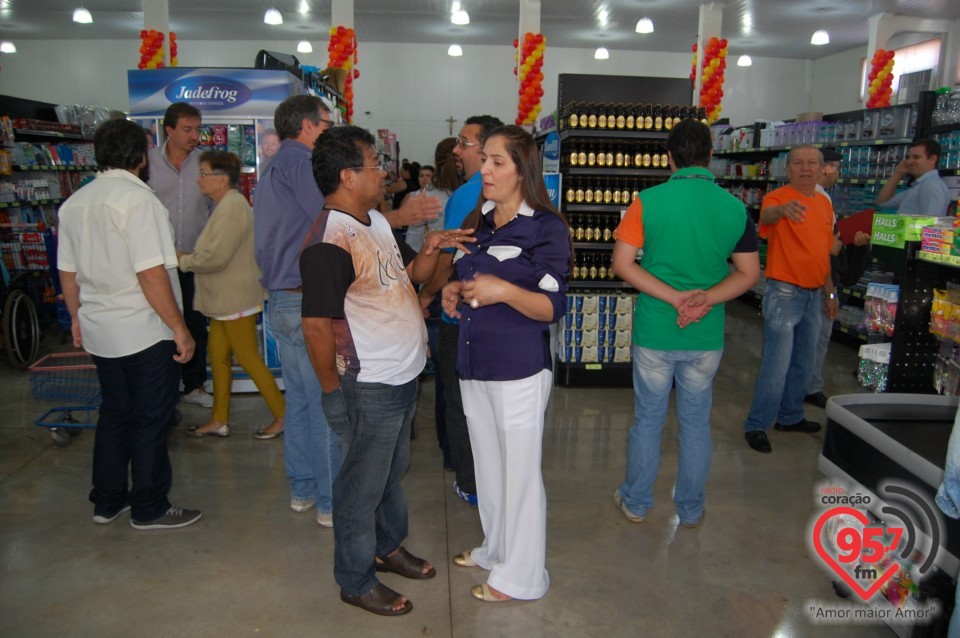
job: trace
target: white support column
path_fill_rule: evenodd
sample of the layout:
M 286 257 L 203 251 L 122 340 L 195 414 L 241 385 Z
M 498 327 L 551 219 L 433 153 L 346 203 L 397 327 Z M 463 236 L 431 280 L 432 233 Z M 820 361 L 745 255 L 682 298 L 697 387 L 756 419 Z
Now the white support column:
M 342 26 L 346 28 L 354 28 L 354 0 L 333 0 L 331 8 L 331 27 Z
M 706 44 L 712 37 L 721 38 L 723 4 L 716 2 L 700 5 L 698 28 L 697 49 L 697 67 L 694 80 L 695 80 L 691 104 L 695 106 L 699 105 L 704 59 L 704 52 Z
M 164 40 L 163 47 L 164 51 L 163 62 L 166 67 L 170 67 L 169 12 L 168 0 L 144 0 L 144 29 L 148 30 L 155 30 L 164 34 Z
M 541 4 L 540 0 L 519 0 L 519 4 L 520 10 L 518 39 L 519 45 L 518 49 L 522 49 L 523 35 L 528 32 L 533 33 L 540 33 Z M 518 71 L 522 61 L 518 54 L 517 67 Z M 516 75 L 518 84 L 520 80 L 519 73 Z
M 869 65 L 877 49 L 885 48 L 889 40 L 898 33 L 904 32 L 925 33 L 941 36 L 941 66 L 938 70 L 938 85 L 952 85 L 956 83 L 958 46 L 956 42 L 958 29 L 957 25 L 959 21 L 939 20 L 899 16 L 889 13 L 871 15 L 869 19 L 869 35 L 867 55 Z

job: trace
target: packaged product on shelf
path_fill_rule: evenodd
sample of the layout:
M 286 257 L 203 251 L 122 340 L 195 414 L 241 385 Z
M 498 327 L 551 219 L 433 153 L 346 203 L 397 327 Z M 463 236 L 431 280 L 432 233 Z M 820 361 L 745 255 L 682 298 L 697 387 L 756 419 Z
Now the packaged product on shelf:
M 876 393 L 884 392 L 887 386 L 891 346 L 889 342 L 879 344 L 865 344 L 859 348 L 858 380 L 862 386 Z
M 865 316 L 863 330 L 868 333 L 875 334 L 882 334 L 889 337 L 893 336 L 899 293 L 899 285 L 871 283 L 867 288 L 864 306 Z
M 241 157 L 243 136 L 242 128 L 240 125 L 232 124 L 228 126 L 227 137 L 227 150 Z
M 941 340 L 939 350 L 935 360 L 933 374 L 933 385 L 938 394 L 952 396 L 960 395 L 960 346 L 950 340 Z
M 255 130 L 253 126 L 242 126 L 243 134 L 241 152 L 240 158 L 245 166 L 256 166 L 257 152 Z

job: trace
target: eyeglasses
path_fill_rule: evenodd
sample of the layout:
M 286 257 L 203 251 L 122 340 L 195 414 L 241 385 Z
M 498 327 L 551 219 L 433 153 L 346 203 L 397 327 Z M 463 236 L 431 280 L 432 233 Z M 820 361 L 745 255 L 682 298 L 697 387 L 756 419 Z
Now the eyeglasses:
M 199 174 L 200 177 L 206 177 L 216 175 L 225 175 L 225 173 L 220 171 L 206 172 L 201 171 Z
M 346 167 L 351 170 L 372 169 L 379 171 L 383 171 L 385 169 L 383 164 L 378 164 L 374 166 L 368 166 Z
M 332 128 L 336 126 L 336 124 L 334 121 L 322 118 L 318 118 L 318 123 L 322 123 L 327 125 L 329 127 L 327 128 Z
M 479 146 L 480 143 L 470 142 L 465 139 L 461 137 L 457 137 L 457 145 L 462 149 L 464 149 L 475 146 Z

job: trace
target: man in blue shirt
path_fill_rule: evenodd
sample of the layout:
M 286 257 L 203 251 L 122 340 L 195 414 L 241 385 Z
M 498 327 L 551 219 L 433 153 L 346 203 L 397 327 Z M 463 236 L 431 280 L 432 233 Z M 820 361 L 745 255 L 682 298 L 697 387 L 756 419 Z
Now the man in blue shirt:
M 456 369 L 458 342 L 458 319 L 451 317 L 444 312 L 441 317 L 439 332 L 439 360 L 436 364 L 443 386 L 443 397 L 446 403 L 445 417 L 447 430 L 447 440 L 455 476 L 454 490 L 458 497 L 473 507 L 477 504 L 473 457 Z M 503 124 L 498 118 L 488 115 L 480 115 L 467 118 L 458 136 L 458 142 L 453 151 L 456 158 L 458 169 L 467 181 L 450 196 L 444 212 L 444 229 L 460 228 L 468 215 L 476 208 L 482 189 L 480 170 L 482 164 L 480 150 L 490 132 Z M 453 251 L 446 251 L 441 256 L 433 278 L 421 293 L 423 297 L 432 297 L 448 282 L 453 273 Z
M 892 175 L 879 192 L 876 199 L 877 204 L 887 208 L 897 208 L 898 213 L 903 214 L 934 216 L 946 216 L 950 201 L 949 190 L 936 169 L 942 148 L 934 139 L 918 139 L 911 144 L 906 158 L 898 164 Z M 896 193 L 897 185 L 906 176 L 913 178 L 913 182 L 907 190 Z

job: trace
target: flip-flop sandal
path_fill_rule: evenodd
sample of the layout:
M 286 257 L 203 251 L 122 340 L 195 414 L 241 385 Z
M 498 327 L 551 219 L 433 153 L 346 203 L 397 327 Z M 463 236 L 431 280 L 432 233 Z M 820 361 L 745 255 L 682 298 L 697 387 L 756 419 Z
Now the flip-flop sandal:
M 349 595 L 341 591 L 340 596 L 342 601 L 372 613 L 385 616 L 397 616 L 406 614 L 413 610 L 413 605 L 410 600 L 406 600 L 402 608 L 396 611 L 393 607 L 396 601 L 401 598 L 400 594 L 381 583 L 380 582 L 363 595 Z
M 466 551 L 454 557 L 452 561 L 456 566 L 461 567 L 477 567 L 478 565 L 472 558 L 470 551 Z
M 428 579 L 433 577 L 437 574 L 435 568 L 431 566 L 430 570 L 424 573 L 423 568 L 427 561 L 410 554 L 405 548 L 400 547 L 397 553 L 390 557 L 379 556 L 375 558 L 375 567 L 378 572 L 392 572 L 408 578 L 417 579 Z

